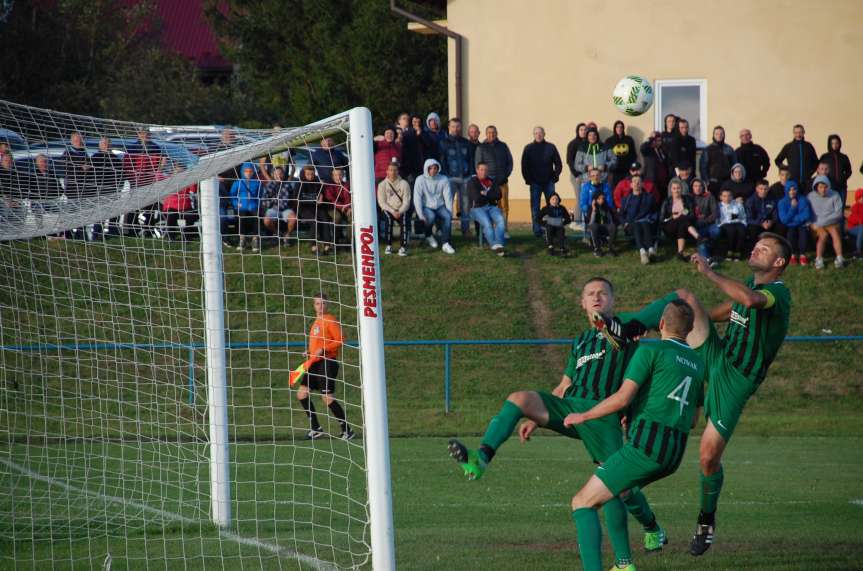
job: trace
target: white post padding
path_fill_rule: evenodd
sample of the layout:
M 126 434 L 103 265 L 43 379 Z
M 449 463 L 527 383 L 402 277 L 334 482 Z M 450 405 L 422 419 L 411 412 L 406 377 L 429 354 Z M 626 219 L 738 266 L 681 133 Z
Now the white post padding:
M 365 108 L 356 108 L 350 111 L 350 174 L 354 231 L 354 243 L 356 263 L 360 359 L 365 427 L 364 438 L 366 453 L 372 553 L 372 566 L 375 571 L 390 571 L 395 569 L 394 537 L 388 430 L 388 419 L 383 339 L 383 321 L 380 282 L 379 244 L 377 223 L 376 194 L 374 183 L 371 113 Z
M 219 206 L 219 182 L 215 177 L 201 182 L 199 196 L 202 263 L 205 302 L 207 391 L 209 409 L 211 517 L 213 522 L 220 527 L 228 527 L 231 522 L 229 454 L 228 430 L 226 356 L 224 313 L 224 289 Z

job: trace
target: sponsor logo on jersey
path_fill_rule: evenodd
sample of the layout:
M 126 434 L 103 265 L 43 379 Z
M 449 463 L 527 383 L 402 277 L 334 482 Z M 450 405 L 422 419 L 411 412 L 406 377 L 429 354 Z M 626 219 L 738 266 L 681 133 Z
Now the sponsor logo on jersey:
M 605 355 L 606 351 L 604 348 L 603 350 L 599 352 L 586 355 L 578 358 L 577 363 L 576 369 L 580 369 L 583 365 L 593 360 L 600 359 Z
M 320 334 L 320 327 L 316 325 L 313 329 L 312 334 L 315 336 L 319 336 Z
M 734 323 L 744 328 L 748 327 L 748 323 L 750 318 L 744 316 L 738 313 L 732 309 L 731 313 L 730 318 L 731 323 Z

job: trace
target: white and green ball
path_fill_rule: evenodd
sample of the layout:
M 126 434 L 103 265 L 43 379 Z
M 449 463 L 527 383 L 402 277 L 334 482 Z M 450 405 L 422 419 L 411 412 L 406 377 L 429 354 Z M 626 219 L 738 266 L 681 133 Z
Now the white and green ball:
M 650 108 L 653 102 L 653 89 L 650 80 L 642 76 L 634 75 L 628 75 L 618 82 L 613 92 L 612 101 L 619 110 L 627 115 L 636 116 L 643 114 Z

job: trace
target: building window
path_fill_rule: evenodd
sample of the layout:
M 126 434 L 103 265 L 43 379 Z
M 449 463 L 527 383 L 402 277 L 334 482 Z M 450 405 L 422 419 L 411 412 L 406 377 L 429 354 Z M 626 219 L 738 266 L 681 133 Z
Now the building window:
M 703 79 L 692 79 L 688 80 L 655 80 L 655 129 L 663 132 L 663 118 L 670 113 L 687 119 L 689 123 L 690 133 L 696 140 L 699 148 L 706 146 L 711 138 L 711 134 L 707 122 L 707 81 Z

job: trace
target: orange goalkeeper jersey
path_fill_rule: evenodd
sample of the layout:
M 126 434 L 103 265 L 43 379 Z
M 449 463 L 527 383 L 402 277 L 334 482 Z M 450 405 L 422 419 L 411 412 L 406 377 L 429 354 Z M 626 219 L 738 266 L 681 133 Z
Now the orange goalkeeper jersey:
M 337 359 L 339 350 L 343 343 L 343 337 L 340 325 L 336 319 L 332 314 L 326 313 L 314 321 L 311 327 L 309 334 L 310 339 L 308 351 L 310 355 L 315 355 L 320 349 L 324 348 L 324 356 L 330 359 Z

